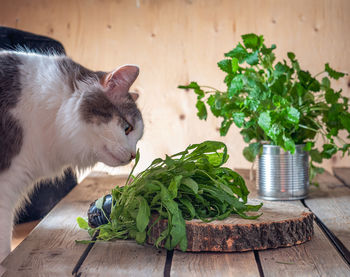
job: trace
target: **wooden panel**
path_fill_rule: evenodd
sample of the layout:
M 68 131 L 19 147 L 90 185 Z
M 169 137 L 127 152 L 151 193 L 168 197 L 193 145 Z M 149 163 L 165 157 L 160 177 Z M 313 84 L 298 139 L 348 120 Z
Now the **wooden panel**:
M 311 187 L 309 197 L 305 201 L 306 204 L 317 216 L 334 234 L 349 250 L 350 248 L 350 234 L 349 230 L 350 222 L 350 189 L 343 184 L 336 178 L 326 171 L 325 173 L 316 177 L 321 187 Z
M 346 276 L 350 275 L 350 269 L 343 259 L 315 222 L 314 229 L 315 233 L 311 241 L 305 243 L 297 246 L 290 247 L 271 250 L 259 251 L 259 255 L 263 271 L 266 276 Z M 330 195 L 325 194 L 323 189 L 327 183 L 333 186 L 339 187 L 339 183 L 334 183 L 334 177 L 329 174 L 324 174 L 317 177 L 320 184 L 320 188 L 313 188 L 310 194 L 310 198 L 315 197 L 315 191 L 322 195 L 322 203 L 313 202 L 311 209 L 318 216 L 324 212 L 327 214 L 335 207 L 331 205 L 334 201 Z M 242 169 L 235 170 L 240 173 L 245 179 L 248 187 L 252 194 L 256 197 L 256 188 L 255 181 L 249 181 L 249 171 Z M 344 214 L 340 215 L 333 214 L 333 221 L 339 221 L 340 232 L 347 234 L 350 224 L 346 219 L 342 225 Z M 302 206 L 301 201 L 274 201 L 275 203 L 282 202 L 294 203 L 296 205 Z M 323 210 L 321 213 L 318 208 L 322 206 Z M 350 201 L 350 197 L 347 196 L 348 202 Z M 329 227 L 328 222 L 326 225 Z
M 217 129 L 221 121 L 210 115 L 207 122 L 198 120 L 195 109 L 196 96 L 176 88 L 180 84 L 185 84 L 192 80 L 196 80 L 200 83 L 224 89 L 223 74 L 217 67 L 216 63 L 223 58 L 223 54 L 232 48 L 240 39 L 240 35 L 249 32 L 264 34 L 268 45 L 277 44 L 276 54 L 279 59 L 286 58 L 286 51 L 294 51 L 303 67 L 310 70 L 314 74 L 322 70 L 327 61 L 338 70 L 350 73 L 350 31 L 350 1 L 346 0 L 267 0 L 263 1 L 247 0 L 169 0 L 165 1 L 149 0 L 12 0 L 1 1 L 0 24 L 50 36 L 59 40 L 64 44 L 69 55 L 82 64 L 93 69 L 110 70 L 124 63 L 132 63 L 140 65 L 141 73 L 133 88 L 141 93 L 139 102 L 146 125 L 144 137 L 140 144 L 141 153 L 140 168 L 144 168 L 155 158 L 183 150 L 187 145 L 209 139 L 222 140 L 228 144 L 230 157 L 228 167 L 242 166 L 247 168 L 251 165 L 243 158 L 242 151 L 245 145 L 237 128 L 233 126 L 226 137 L 221 138 Z M 350 158 L 341 159 L 339 154 L 333 159 L 324 163 L 329 171 L 333 165 L 344 166 L 349 164 Z M 347 84 L 350 79 L 349 75 L 344 80 L 337 82 L 336 87 L 341 87 L 346 95 L 350 96 L 350 89 Z M 113 169 L 127 173 L 130 167 Z
M 206 276 L 210 277 L 223 276 L 259 276 L 258 268 L 252 251 L 243 253 L 210 253 L 206 252 L 200 253 L 185 253 L 176 250 L 173 257 L 170 276 L 182 277 L 181 276 L 185 277 L 189 276 L 198 277 Z
M 166 258 L 166 250 L 161 250 L 149 245 L 142 246 L 133 241 L 114 241 L 112 242 L 100 242 L 96 243 L 90 252 L 79 271 L 82 276 L 118 276 L 122 277 L 127 276 L 163 276 L 163 274 Z
M 340 256 L 337 251 L 329 241 L 320 228 L 319 228 L 315 222 L 315 233 L 311 241 L 305 243 L 297 246 L 274 250 L 260 251 L 259 254 L 262 266 L 265 276 L 274 276 L 278 277 L 283 276 L 288 276 L 292 277 L 296 276 L 300 277 L 305 276 L 350 276 L 350 268 Z
M 86 179 L 76 187 L 60 202 L 53 209 L 37 226 L 23 242 L 4 260 L 2 264 L 8 271 L 4 276 L 70 276 L 73 268 L 86 247 L 86 245 L 76 243 L 75 240 L 90 239 L 86 231 L 82 230 L 77 226 L 76 217 L 81 216 L 86 217 L 90 202 L 110 191 L 116 184 L 122 184 L 126 178 L 100 177 L 92 177 Z
M 350 168 L 342 168 L 337 167 L 333 168 L 334 175 L 342 182 L 347 186 L 350 187 Z

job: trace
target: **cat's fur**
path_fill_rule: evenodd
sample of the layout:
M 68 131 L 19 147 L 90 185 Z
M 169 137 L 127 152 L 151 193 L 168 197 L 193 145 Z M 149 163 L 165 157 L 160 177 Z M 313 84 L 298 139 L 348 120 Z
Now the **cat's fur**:
M 13 220 L 16 212 L 25 198 L 39 179 L 58 176 L 66 167 L 71 166 L 83 169 L 92 166 L 99 161 L 111 166 L 127 164 L 135 155 L 137 142 L 143 134 L 143 123 L 141 113 L 135 104 L 138 94 L 129 93 L 129 88 L 138 76 L 138 67 L 129 65 L 120 68 L 110 73 L 91 71 L 74 62 L 66 56 L 46 55 L 31 53 L 1 51 L 0 56 L 0 261 L 9 254 Z

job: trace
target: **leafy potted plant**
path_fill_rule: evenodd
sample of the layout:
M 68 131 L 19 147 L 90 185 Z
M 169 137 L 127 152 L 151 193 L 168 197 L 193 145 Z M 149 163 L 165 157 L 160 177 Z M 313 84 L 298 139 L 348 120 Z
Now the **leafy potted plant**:
M 309 156 L 309 167 L 306 171 L 308 176 L 305 185 L 307 191 L 308 181 L 313 179 L 317 173 L 322 173 L 324 169 L 314 164 L 321 164 L 323 159 L 329 159 L 340 150 L 344 154 L 350 154 L 350 142 L 346 142 L 339 137 L 339 130 L 345 130 L 349 139 L 350 127 L 349 99 L 341 94 L 342 90 L 337 91 L 331 87 L 331 79 L 337 80 L 345 75 L 332 69 L 327 62 L 323 71 L 313 76 L 306 70 L 301 69 L 294 53 L 287 52 L 288 61 L 276 62 L 274 52 L 276 45 L 269 47 L 265 46 L 263 36 L 254 34 L 247 34 L 242 36 L 243 43 L 238 43 L 234 49 L 225 54 L 226 58 L 218 62 L 219 68 L 227 74 L 224 81 L 227 86 L 226 92 L 207 86 L 201 86 L 194 82 L 184 86 L 178 86 L 182 89 L 191 89 L 197 94 L 197 102 L 198 118 L 206 120 L 208 105 L 214 116 L 222 118 L 220 133 L 224 137 L 233 123 L 239 128 L 245 142 L 250 144 L 243 151 L 243 155 L 248 161 L 252 162 L 263 153 L 264 145 L 272 145 L 279 148 L 281 154 L 295 155 L 299 150 Z M 316 141 L 319 136 L 323 138 L 321 148 L 316 148 Z M 277 175 L 284 173 L 279 171 Z

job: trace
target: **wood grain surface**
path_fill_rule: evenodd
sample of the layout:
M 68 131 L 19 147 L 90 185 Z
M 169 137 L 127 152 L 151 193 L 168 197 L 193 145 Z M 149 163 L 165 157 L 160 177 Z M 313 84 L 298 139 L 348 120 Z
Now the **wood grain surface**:
M 209 114 L 207 121 L 197 119 L 195 106 L 196 98 L 195 94 L 176 89 L 178 85 L 194 81 L 224 90 L 224 73 L 219 70 L 216 63 L 224 58 L 224 54 L 237 44 L 242 34 L 253 32 L 265 35 L 266 45 L 277 44 L 276 55 L 279 60 L 285 58 L 288 51 L 294 51 L 302 67 L 315 74 L 323 69 L 326 62 L 339 71 L 350 73 L 350 0 L 266 0 L 262 1 L 248 0 L 91 0 L 1 0 L 0 25 L 12 27 L 52 37 L 62 42 L 70 56 L 87 67 L 97 70 L 111 70 L 123 64 L 136 64 L 140 66 L 140 74 L 132 89 L 140 93 L 139 105 L 142 111 L 145 124 L 145 134 L 139 145 L 142 155 L 139 168 L 144 168 L 155 158 L 181 151 L 190 144 L 197 143 L 207 139 L 223 140 L 228 146 L 230 156 L 228 167 L 250 167 L 250 163 L 246 161 L 242 154 L 245 144 L 237 128 L 232 126 L 227 136 L 221 138 L 218 129 L 222 121 Z M 340 153 L 334 158 L 325 162 L 326 169 L 330 171 L 332 166 L 349 166 L 350 157 L 342 159 Z M 335 83 L 336 88 L 342 88 L 345 95 L 350 96 L 349 76 Z M 110 169 L 101 165 L 100 167 L 115 173 L 129 173 L 130 167 Z
M 197 253 L 183 252 L 175 250 L 172 262 L 170 275 L 178 277 L 203 277 L 238 276 L 253 277 L 260 276 L 253 252 L 233 253 Z
M 305 203 L 327 227 L 349 250 L 350 248 L 350 233 L 349 229 L 350 223 L 350 188 L 345 185 L 335 177 L 328 172 L 317 176 L 317 179 L 320 185 L 319 187 L 311 187 L 310 190 L 309 197 L 305 199 Z
M 336 178 L 337 178 L 342 182 L 348 187 L 350 188 L 350 168 L 340 167 L 333 167 L 333 172 Z
M 114 241 L 110 242 L 96 242 L 79 271 L 80 276 L 99 276 L 103 277 L 108 276 L 122 277 L 127 276 L 163 276 L 163 274 L 166 258 L 166 250 L 156 248 L 149 245 L 139 245 L 133 241 Z
M 80 184 L 65 198 L 53 210 L 14 251 L 3 263 L 8 270 L 4 276 L 71 276 L 72 270 L 87 245 L 75 244 L 74 239 L 87 239 L 88 235 L 77 227 L 74 219 L 78 216 L 85 216 L 90 202 L 109 192 L 114 185 L 122 185 L 125 181 L 125 177 L 118 178 L 94 174 L 94 177 L 90 177 Z M 217 253 L 213 252 L 191 253 L 185 253 L 175 250 L 172 258 L 171 267 L 168 273 L 173 276 L 260 276 L 259 263 L 264 276 L 350 276 L 350 269 L 321 229 L 315 224 L 315 234 L 310 241 L 300 245 L 284 248 L 236 253 Z M 99 242 L 94 245 L 79 270 L 78 276 L 163 276 L 164 267 L 167 263 L 166 252 L 147 245 L 141 246 L 131 241 L 116 241 L 112 242 Z M 313 195 L 312 200 L 322 199 L 324 184 L 339 187 L 326 173 L 324 177 L 320 176 L 321 185 L 319 191 L 320 196 Z M 247 182 L 252 195 L 256 195 L 255 183 Z M 349 225 L 345 226 L 337 224 L 337 228 L 342 229 L 346 233 Z M 248 170 L 239 171 L 246 179 Z M 299 205 L 303 207 L 300 201 L 292 201 L 293 205 Z M 286 203 L 275 201 L 274 205 Z M 335 195 L 326 197 L 332 199 Z M 328 204 L 322 201 L 322 205 Z
M 74 240 L 80 240 L 89 239 L 89 236 L 85 230 L 81 230 L 77 225 L 76 220 L 78 216 L 86 217 L 87 209 L 92 201 L 110 191 L 114 185 L 124 181 L 126 178 L 106 177 L 92 177 L 86 179 L 76 187 L 61 201 L 54 208 L 36 227 L 26 239 L 4 260 L 2 264 L 8 271 L 3 276 L 70 276 L 73 268 L 86 247 L 84 244 L 77 244 Z
M 260 258 L 262 268 L 265 276 L 327 276 L 350 276 L 350 268 L 340 255 L 337 250 L 317 224 L 314 224 L 314 235 L 311 240 L 303 244 L 291 247 L 259 251 L 258 254 Z M 320 188 L 313 187 L 309 197 L 314 194 L 314 203 L 316 208 L 323 205 L 325 210 L 331 211 L 333 208 L 332 206 L 328 207 L 328 197 L 323 190 L 329 180 L 334 184 L 335 180 L 328 172 L 317 177 L 320 184 Z M 236 170 L 243 176 L 252 195 L 256 196 L 257 191 L 255 181 L 249 181 L 249 170 L 241 169 Z M 274 203 L 280 203 L 291 202 L 296 205 L 303 207 L 301 201 L 274 201 Z M 347 233 L 349 223 L 339 226 L 339 231 Z M 313 212 L 318 215 L 320 211 L 309 206 Z M 319 193 L 319 197 L 315 197 L 314 190 Z M 330 198 L 329 203 L 334 202 Z M 340 223 L 343 218 L 339 219 Z M 318 201 L 325 201 L 323 202 L 316 202 Z M 255 171 L 253 175 L 255 176 Z

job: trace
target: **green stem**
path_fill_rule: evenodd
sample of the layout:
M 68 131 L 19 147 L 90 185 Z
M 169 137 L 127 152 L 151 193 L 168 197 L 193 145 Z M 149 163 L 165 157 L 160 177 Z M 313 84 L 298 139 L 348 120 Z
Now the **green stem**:
M 326 71 L 322 71 L 313 76 L 313 78 L 315 78 L 320 75 L 324 73 Z

